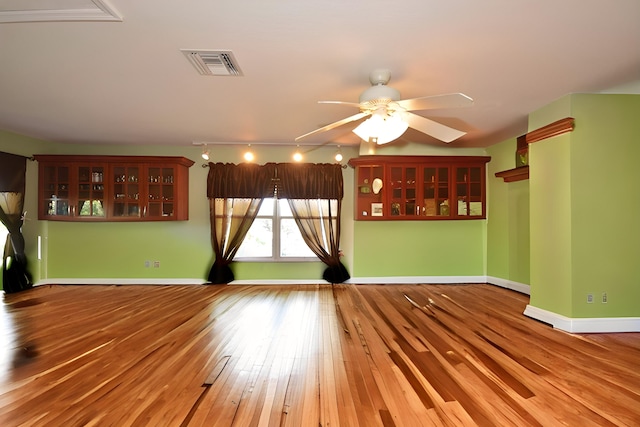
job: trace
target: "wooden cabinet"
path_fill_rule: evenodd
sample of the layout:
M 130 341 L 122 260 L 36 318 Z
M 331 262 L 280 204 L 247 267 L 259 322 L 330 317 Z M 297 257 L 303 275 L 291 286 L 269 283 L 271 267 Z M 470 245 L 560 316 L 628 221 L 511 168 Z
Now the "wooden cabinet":
M 188 169 L 194 162 L 183 157 L 113 156 L 88 156 L 36 155 L 35 159 L 39 162 L 39 219 L 46 220 L 79 221 L 131 221 L 188 220 Z
M 449 219 L 480 219 L 486 217 L 485 189 L 486 181 L 486 164 L 491 157 L 461 156 L 364 156 L 349 160 L 349 165 L 355 168 L 355 220 L 426 220 Z

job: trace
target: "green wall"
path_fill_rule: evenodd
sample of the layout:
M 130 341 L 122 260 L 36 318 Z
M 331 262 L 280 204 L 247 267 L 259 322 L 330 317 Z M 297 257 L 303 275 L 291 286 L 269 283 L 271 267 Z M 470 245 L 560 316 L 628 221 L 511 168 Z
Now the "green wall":
M 484 266 L 485 220 L 463 220 L 459 221 L 387 221 L 383 222 L 357 221 L 355 228 L 355 253 L 352 270 L 360 277 L 393 276 L 474 276 L 485 275 Z
M 640 223 L 640 168 L 637 163 L 640 158 L 640 95 L 596 95 L 578 94 L 572 96 L 572 113 L 578 123 L 572 135 L 571 156 L 572 206 L 573 290 L 573 317 L 640 316 Z M 597 303 L 586 304 L 586 293 L 593 293 Z M 601 303 L 602 292 L 607 292 L 608 304 Z
M 635 164 L 640 155 L 638 140 L 640 133 L 640 95 L 572 94 L 530 115 L 530 131 L 567 116 L 575 117 L 575 131 L 530 145 L 531 241 L 531 305 L 572 318 L 631 317 L 640 315 L 640 269 L 637 261 L 640 257 L 640 226 L 638 220 L 640 201 L 637 188 L 640 181 L 640 168 Z M 594 303 L 587 303 L 587 294 L 594 294 Z M 608 303 L 601 302 L 604 291 L 608 297 Z
M 568 134 L 552 138 L 529 145 L 530 185 L 531 295 L 531 305 L 570 317 L 572 300 L 571 289 L 571 230 L 572 232 L 570 194 L 571 184 L 570 171 L 571 167 Z
M 491 161 L 488 165 L 487 196 L 488 209 L 487 218 L 487 275 L 494 277 L 528 285 L 530 281 L 530 274 L 529 261 L 530 255 L 529 206 L 529 180 L 507 183 L 501 178 L 496 177 L 494 173 L 515 168 L 516 137 L 487 148 L 487 152 L 491 157 Z

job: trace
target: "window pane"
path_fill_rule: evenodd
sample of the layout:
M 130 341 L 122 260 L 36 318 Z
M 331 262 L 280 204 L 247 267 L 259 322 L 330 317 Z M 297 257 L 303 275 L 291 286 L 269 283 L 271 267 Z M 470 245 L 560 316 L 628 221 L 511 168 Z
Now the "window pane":
M 270 198 L 264 198 L 262 202 L 260 209 L 258 212 L 258 216 L 271 216 L 273 215 L 274 203 L 274 199 Z
M 316 257 L 316 255 L 312 252 L 304 241 L 298 227 L 293 219 L 281 219 L 280 236 L 280 257 Z
M 289 203 L 287 199 L 278 199 L 278 208 L 280 217 L 292 217 L 292 212 L 290 208 Z
M 236 257 L 247 257 L 251 258 L 256 257 L 272 257 L 273 239 L 273 223 L 271 218 L 256 218 L 253 223 L 247 234 L 236 255 Z M 262 206 L 268 201 L 265 199 Z

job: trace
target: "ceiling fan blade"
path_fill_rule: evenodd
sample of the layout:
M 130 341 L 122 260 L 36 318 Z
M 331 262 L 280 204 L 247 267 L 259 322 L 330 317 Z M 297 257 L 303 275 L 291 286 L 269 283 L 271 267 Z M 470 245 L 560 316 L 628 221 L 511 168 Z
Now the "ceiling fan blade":
M 360 108 L 360 104 L 358 103 L 351 102 L 337 101 L 318 101 L 319 104 L 338 104 L 342 105 L 353 106 L 359 108 Z
M 461 93 L 450 93 L 452 94 L 447 94 L 423 97 L 396 101 L 397 104 L 408 111 L 435 109 L 456 108 L 473 106 L 473 99 L 466 95 Z
M 298 141 L 309 136 L 322 132 L 329 131 L 345 124 L 358 120 L 371 114 L 370 112 L 361 112 L 341 120 L 330 124 L 295 138 L 295 141 Z
M 410 127 L 444 142 L 449 143 L 458 138 L 466 134 L 466 133 L 418 115 L 406 111 L 404 114 L 405 121 L 409 124 Z

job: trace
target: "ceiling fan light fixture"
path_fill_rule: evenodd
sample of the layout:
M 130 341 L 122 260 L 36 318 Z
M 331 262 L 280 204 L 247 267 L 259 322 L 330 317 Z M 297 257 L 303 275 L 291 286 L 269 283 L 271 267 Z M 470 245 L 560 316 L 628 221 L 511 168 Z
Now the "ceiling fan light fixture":
M 408 124 L 399 113 L 388 115 L 384 113 L 375 112 L 372 116 L 354 129 L 353 132 L 366 142 L 372 139 L 376 139 L 378 145 L 386 144 L 400 137 L 408 129 Z

